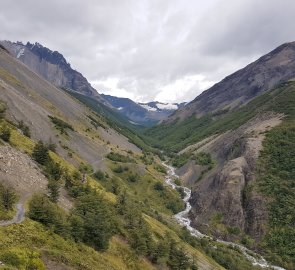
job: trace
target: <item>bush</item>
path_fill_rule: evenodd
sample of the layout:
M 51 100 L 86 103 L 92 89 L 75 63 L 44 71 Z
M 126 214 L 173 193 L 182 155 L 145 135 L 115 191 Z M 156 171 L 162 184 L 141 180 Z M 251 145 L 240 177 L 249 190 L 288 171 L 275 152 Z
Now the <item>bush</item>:
M 105 175 L 102 171 L 98 170 L 93 174 L 93 177 L 97 180 L 106 180 L 106 176 Z
M 161 182 L 157 182 L 154 186 L 154 189 L 158 191 L 163 191 L 164 189 L 164 187 L 162 183 Z
M 120 165 L 120 166 L 115 167 L 113 170 L 115 173 L 123 173 L 124 171 L 128 171 L 129 169 L 129 168 L 125 166 L 126 167 L 124 167 Z
M 23 135 L 30 138 L 31 136 L 30 130 L 28 126 L 24 124 L 25 123 L 21 120 L 20 122 L 19 120 L 18 127 L 21 131 L 22 131 Z
M 127 156 L 122 155 L 118 153 L 112 152 L 110 152 L 106 157 L 111 160 L 116 162 L 129 163 L 134 163 L 135 161 L 135 160 Z
M 139 175 L 137 174 L 133 174 L 129 175 L 127 179 L 129 182 L 133 182 L 133 183 L 138 181 L 139 177 Z
M 10 128 L 5 125 L 1 127 L 0 132 L 0 138 L 3 140 L 7 142 L 9 142 L 11 136 L 11 132 Z
M 71 125 L 60 119 L 56 117 L 52 116 L 48 116 L 51 120 L 53 124 L 54 124 L 56 129 L 60 131 L 61 134 L 66 134 L 67 136 L 67 130 L 71 130 L 74 131 L 74 129 Z
M 30 218 L 43 224 L 49 228 L 52 228 L 54 232 L 64 237 L 68 237 L 70 232 L 69 224 L 66 218 L 67 214 L 55 204 L 51 202 L 47 196 L 43 194 L 37 194 L 32 197 L 29 203 L 29 210 L 28 214 L 29 218 Z

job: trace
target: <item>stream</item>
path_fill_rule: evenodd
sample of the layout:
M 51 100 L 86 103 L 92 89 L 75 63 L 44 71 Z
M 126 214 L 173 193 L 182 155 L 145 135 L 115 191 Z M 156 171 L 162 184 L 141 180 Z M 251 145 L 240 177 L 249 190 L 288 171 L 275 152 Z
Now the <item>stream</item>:
M 209 236 L 202 233 L 196 229 L 191 226 L 191 221 L 188 217 L 188 213 L 189 213 L 192 207 L 189 201 L 191 197 L 191 190 L 188 188 L 183 186 L 179 186 L 174 183 L 174 179 L 179 177 L 175 172 L 174 168 L 164 163 L 161 163 L 168 169 L 166 174 L 165 182 L 169 185 L 174 189 L 181 187 L 186 195 L 183 199 L 185 203 L 186 209 L 174 215 L 174 217 L 180 225 L 187 228 L 191 235 L 198 238 L 202 238 L 205 237 L 209 239 L 213 240 L 213 238 Z M 245 257 L 255 266 L 259 266 L 263 268 L 271 268 L 275 270 L 286 270 L 284 268 L 272 265 L 265 260 L 262 256 L 258 254 L 239 244 L 234 243 L 221 240 L 216 240 L 216 241 L 225 245 L 231 246 L 239 248 Z

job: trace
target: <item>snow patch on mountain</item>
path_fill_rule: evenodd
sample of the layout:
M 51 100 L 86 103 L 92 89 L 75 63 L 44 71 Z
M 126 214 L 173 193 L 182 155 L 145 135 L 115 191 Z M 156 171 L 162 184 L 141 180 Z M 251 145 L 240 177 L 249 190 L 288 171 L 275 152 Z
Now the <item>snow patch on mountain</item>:
M 150 107 L 149 105 L 143 104 L 139 104 L 140 106 L 149 111 L 157 111 L 157 108 Z
M 157 103 L 156 105 L 159 109 L 164 110 L 177 110 L 178 108 L 179 107 L 175 104 L 167 103 Z
M 20 51 L 18 53 L 16 58 L 20 58 L 23 54 L 24 55 L 25 48 L 24 48 L 20 49 Z

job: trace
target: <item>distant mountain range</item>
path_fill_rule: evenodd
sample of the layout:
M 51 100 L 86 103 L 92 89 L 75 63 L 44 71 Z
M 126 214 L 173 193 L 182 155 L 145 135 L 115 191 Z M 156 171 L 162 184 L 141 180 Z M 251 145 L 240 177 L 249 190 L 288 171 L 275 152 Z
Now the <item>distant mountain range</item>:
M 39 42 L 33 43 L 28 42 L 24 44 L 21 42 L 1 41 L 0 43 L 15 57 L 22 62 L 32 70 L 57 87 L 77 92 L 86 96 L 91 97 L 106 105 L 112 109 L 117 113 L 127 117 L 131 124 L 148 126 L 155 124 L 165 119 L 169 116 L 176 110 L 183 107 L 186 103 L 174 104 L 157 102 L 141 103 L 137 103 L 127 98 L 123 98 L 100 94 L 95 90 L 83 75 L 79 72 L 73 69 L 63 55 L 56 51 L 53 51 L 43 46 Z
M 176 110 L 184 107 L 185 103 L 165 103 L 157 102 L 141 103 L 137 103 L 128 98 L 122 98 L 108 95 L 100 94 L 112 107 L 116 109 L 116 111 L 125 116 L 134 124 L 151 125 L 156 123 L 165 119 L 169 116 Z

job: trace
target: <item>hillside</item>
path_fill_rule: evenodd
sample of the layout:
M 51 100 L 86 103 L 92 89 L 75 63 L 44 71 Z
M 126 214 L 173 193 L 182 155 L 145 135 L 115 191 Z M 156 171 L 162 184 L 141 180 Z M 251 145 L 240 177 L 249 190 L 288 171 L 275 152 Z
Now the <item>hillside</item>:
M 221 114 L 244 105 L 254 98 L 270 90 L 282 82 L 289 80 L 295 76 L 295 42 L 291 42 L 282 45 L 240 70 L 232 74 L 210 88 L 197 97 L 183 108 L 179 110 L 171 116 L 168 122 L 171 122 L 178 119 L 186 120 L 191 116 L 196 116 L 199 118 L 209 113 Z
M 0 48 L 0 218 L 8 221 L 0 222 L 0 268 L 7 269 L 159 269 L 175 269 L 180 265 L 193 269 L 224 269 L 214 260 L 221 261 L 226 257 L 228 262 L 236 266 L 240 264 L 251 270 L 251 264 L 237 251 L 233 251 L 220 245 L 220 249 L 212 249 L 213 243 L 190 239 L 184 231 L 175 222 L 171 215 L 184 208 L 180 193 L 164 185 L 165 171 L 158 158 L 151 153 L 142 151 L 123 136 L 109 126 L 112 121 L 87 107 L 62 90 L 55 87 L 37 75 L 6 52 Z
M 187 155 L 189 160 L 194 155 L 203 152 L 209 153 L 214 161 L 212 168 L 206 171 L 203 166 L 191 164 L 182 177 L 189 181 L 188 172 L 195 168 L 195 175 L 191 176 L 190 183 L 193 187 L 192 203 L 193 207 L 191 215 L 197 228 L 212 234 L 219 238 L 230 240 L 238 239 L 253 248 L 260 249 L 273 260 L 289 269 L 294 269 L 294 245 L 292 240 L 294 233 L 291 220 L 295 217 L 293 210 L 295 203 L 293 194 L 294 162 L 294 118 L 295 83 L 291 82 L 273 90 L 269 95 L 264 97 L 264 105 L 255 111 L 256 115 L 236 129 L 226 132 L 186 151 L 181 155 Z M 286 221 L 286 214 L 291 218 Z M 249 105 L 245 109 L 252 109 Z
M 267 70 L 279 70 L 280 79 L 273 74 L 271 79 L 264 69 L 256 70 L 256 78 L 264 77 L 268 81 L 262 86 L 264 93 L 260 93 L 244 105 L 230 110 L 220 111 L 204 111 L 199 107 L 202 115 L 198 118 L 193 114 L 182 121 L 167 122 L 146 130 L 144 134 L 145 138 L 155 146 L 166 151 L 172 158 L 172 164 L 177 167 L 183 182 L 192 189 L 190 217 L 193 221 L 193 225 L 202 232 L 217 238 L 241 243 L 265 255 L 270 260 L 288 269 L 294 269 L 294 228 L 293 223 L 295 215 L 293 210 L 295 205 L 294 196 L 294 133 L 295 83 L 291 78 L 293 70 L 291 67 L 294 62 L 294 43 L 289 43 L 281 46 L 270 54 L 261 58 L 251 66 L 264 62 L 275 63 Z M 233 96 L 237 94 L 234 84 L 232 90 L 226 92 Z M 220 100 L 215 105 L 216 109 L 223 106 L 224 102 Z M 238 74 L 242 75 L 242 70 L 226 78 L 232 78 Z M 212 92 L 213 101 L 220 94 Z M 240 93 L 240 97 L 236 95 L 236 101 L 245 96 Z M 282 62 L 278 62 L 278 56 L 282 57 Z M 247 89 L 251 89 L 252 84 L 250 82 Z M 210 97 L 203 102 L 210 102 Z M 204 95 L 214 90 L 208 90 Z M 242 76 L 249 76 L 247 72 Z M 178 111 L 175 115 L 182 112 Z
M 293 166 L 294 160 L 290 157 L 294 156 L 293 138 L 295 98 L 294 93 L 295 86 L 293 81 L 287 81 L 294 77 L 294 43 L 287 43 L 277 48 L 269 54 L 230 76 L 203 93 L 183 109 L 176 112 L 169 121 L 146 130 L 143 134 L 146 140 L 156 147 L 164 150 L 171 155 L 173 165 L 179 168 L 178 172 L 182 178 L 183 182 L 193 189 L 191 202 L 192 208 L 190 215 L 194 226 L 203 232 L 218 238 L 233 241 L 239 241 L 251 248 L 262 252 L 271 260 L 287 269 L 294 269 L 294 246 L 291 240 L 293 236 L 292 221 L 285 221 L 286 214 L 289 220 L 294 220 L 294 196 L 288 191 L 293 192 Z M 234 106 L 230 109 L 223 107 L 228 102 L 239 102 L 244 100 L 239 106 Z M 245 100 L 245 94 L 252 89 L 259 89 L 250 99 Z M 254 77 L 259 78 L 261 86 L 257 88 L 257 80 L 252 81 Z M 183 116 L 182 122 L 176 119 Z

